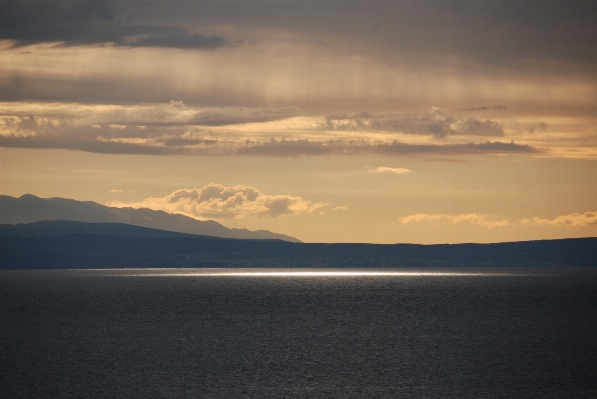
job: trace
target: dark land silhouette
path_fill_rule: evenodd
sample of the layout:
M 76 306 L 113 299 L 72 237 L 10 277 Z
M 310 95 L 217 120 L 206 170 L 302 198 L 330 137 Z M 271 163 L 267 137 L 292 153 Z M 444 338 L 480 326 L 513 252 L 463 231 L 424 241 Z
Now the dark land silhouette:
M 528 267 L 536 266 L 581 267 L 597 267 L 597 238 L 550 240 L 485 244 L 448 244 L 434 245 L 400 244 L 385 245 L 373 244 L 318 244 L 294 243 L 278 240 L 243 240 L 189 235 L 114 223 L 100 224 L 60 221 L 48 221 L 39 223 L 0 226 L 0 269 L 79 269 L 102 268 L 185 268 L 206 267 L 221 268 L 369 268 L 402 267 Z
M 250 239 L 278 239 L 293 242 L 300 242 L 300 240 L 283 234 L 279 234 L 264 230 L 251 231 L 246 229 L 228 228 L 212 220 L 201 221 L 179 214 L 174 214 L 143 208 L 117 208 L 105 206 L 91 201 L 82 201 L 60 198 L 40 198 L 30 194 L 26 194 L 18 198 L 0 195 L 0 224 L 11 224 L 30 223 L 47 220 L 66 220 L 93 223 L 123 223 L 143 227 L 181 233 L 210 236 L 225 238 Z

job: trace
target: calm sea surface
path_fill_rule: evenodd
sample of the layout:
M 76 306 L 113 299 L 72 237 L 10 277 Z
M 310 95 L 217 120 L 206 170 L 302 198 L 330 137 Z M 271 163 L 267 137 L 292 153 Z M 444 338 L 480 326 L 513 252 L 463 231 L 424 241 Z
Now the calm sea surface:
M 0 272 L 0 398 L 96 397 L 161 398 L 310 397 L 359 398 L 486 398 L 597 398 L 597 269 L 528 269 L 398 270 L 352 270 L 342 273 L 319 270 L 213 270 L 144 270 L 40 271 Z

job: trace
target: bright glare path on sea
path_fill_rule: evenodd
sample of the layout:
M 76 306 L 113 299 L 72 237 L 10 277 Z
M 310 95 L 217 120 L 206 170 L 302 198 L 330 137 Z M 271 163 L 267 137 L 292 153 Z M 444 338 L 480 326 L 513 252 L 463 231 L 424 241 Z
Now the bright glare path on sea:
M 117 270 L 113 270 L 106 276 L 123 277 L 427 277 L 447 277 L 478 276 L 519 276 L 524 274 L 518 273 L 475 272 L 459 271 L 438 271 L 372 270 L 283 270 L 276 269 L 270 270 L 261 269 L 257 270 L 237 269 L 121 269 Z

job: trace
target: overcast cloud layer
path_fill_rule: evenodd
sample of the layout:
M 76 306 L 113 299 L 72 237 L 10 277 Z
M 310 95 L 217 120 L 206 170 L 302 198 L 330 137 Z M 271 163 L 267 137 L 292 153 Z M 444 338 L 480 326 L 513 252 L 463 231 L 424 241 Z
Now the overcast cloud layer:
M 132 47 L 156 47 L 190 49 L 213 49 L 231 44 L 225 38 L 213 35 L 209 36 L 192 33 L 178 27 L 136 23 L 132 21 L 129 6 L 135 3 L 118 2 L 110 0 L 88 1 L 71 0 L 45 1 L 15 1 L 7 0 L 0 3 L 0 39 L 13 40 L 16 47 L 39 43 L 58 43 L 64 46 L 89 45 L 110 45 Z
M 282 156 L 353 154 L 484 153 L 535 153 L 578 158 L 597 158 L 597 51 L 597 3 L 589 1 L 458 1 L 197 1 L 0 1 L 0 99 L 0 147 L 59 148 L 101 153 Z
M 161 2 L 69 1 L 3 1 L 0 10 L 0 38 L 14 40 L 19 45 L 46 42 L 62 42 L 67 45 L 113 43 L 117 45 L 186 48 L 217 48 L 227 43 L 228 39 L 213 33 L 234 27 L 235 38 L 254 40 L 262 37 L 256 32 L 286 31 L 330 41 L 342 38 L 342 43 L 352 47 L 374 42 L 377 50 L 389 54 L 406 54 L 455 55 L 484 61 L 509 63 L 515 60 L 534 58 L 595 62 L 597 57 L 593 44 L 597 37 L 596 7 L 594 1 L 461 1 L 457 2 L 435 1 L 298 1 L 176 1 Z M 202 35 L 193 30 L 205 31 Z

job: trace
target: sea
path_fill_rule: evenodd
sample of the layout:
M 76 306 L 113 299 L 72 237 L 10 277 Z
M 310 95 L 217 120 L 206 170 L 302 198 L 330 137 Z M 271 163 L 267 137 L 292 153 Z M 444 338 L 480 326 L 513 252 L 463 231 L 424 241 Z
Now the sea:
M 469 268 L 465 269 L 155 269 L 0 271 L 0 398 L 597 398 L 597 268 Z

